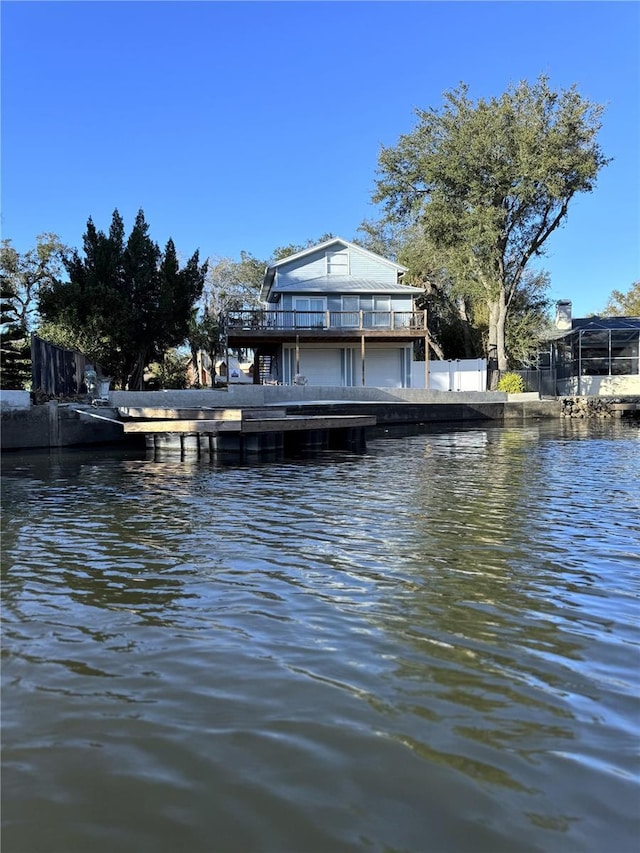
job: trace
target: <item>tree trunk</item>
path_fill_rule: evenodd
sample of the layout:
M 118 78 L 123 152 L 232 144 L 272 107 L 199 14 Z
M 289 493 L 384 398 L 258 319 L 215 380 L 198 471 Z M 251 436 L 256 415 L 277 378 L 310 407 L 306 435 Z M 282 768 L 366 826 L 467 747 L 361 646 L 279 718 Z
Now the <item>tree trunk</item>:
M 487 356 L 487 384 L 488 390 L 496 390 L 499 378 L 498 363 L 498 331 L 499 301 L 489 301 L 488 306 L 489 322 L 488 333 Z
M 444 352 L 442 348 L 438 342 L 431 336 L 429 336 L 429 347 L 433 352 L 437 359 L 441 360 L 445 360 Z M 425 360 L 429 359 L 428 358 L 428 353 L 425 353 Z
M 457 305 L 458 315 L 462 325 L 465 358 L 473 358 L 477 353 L 473 344 L 470 328 L 471 324 L 469 318 L 465 299 L 461 297 L 457 301 Z
M 146 365 L 146 351 L 141 351 L 138 354 L 129 375 L 127 385 L 128 390 L 133 391 L 140 391 L 144 389 L 144 369 Z
M 496 323 L 496 338 L 497 354 L 498 370 L 500 374 L 506 372 L 508 368 L 508 360 L 507 356 L 505 335 L 507 311 L 504 288 L 500 293 L 498 304 L 498 311 Z
M 211 387 L 215 389 L 216 366 L 217 350 L 214 348 L 206 351 L 209 358 L 210 364 L 210 379 Z
M 487 369 L 488 373 L 488 390 L 496 390 L 500 375 L 508 370 L 508 362 L 505 336 L 507 309 L 504 290 L 502 287 L 497 299 L 488 302 L 489 316 L 489 326 L 487 355 L 488 363 Z
M 193 377 L 193 385 L 200 387 L 202 379 L 202 375 L 200 351 L 197 347 L 190 344 L 191 357 Z

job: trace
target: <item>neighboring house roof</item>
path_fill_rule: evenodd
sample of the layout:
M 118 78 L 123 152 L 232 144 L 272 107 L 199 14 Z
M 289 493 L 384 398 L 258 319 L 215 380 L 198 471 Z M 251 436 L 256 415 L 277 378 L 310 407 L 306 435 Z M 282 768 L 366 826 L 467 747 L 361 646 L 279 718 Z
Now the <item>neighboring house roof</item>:
M 271 292 L 276 293 L 288 292 L 295 293 L 350 293 L 359 294 L 366 293 L 411 294 L 416 296 L 421 292 L 419 288 L 398 283 L 385 284 L 375 280 L 354 278 L 347 276 L 330 275 L 302 281 L 296 281 L 274 286 Z
M 302 259 L 319 251 L 324 251 L 333 246 L 338 246 L 352 250 L 375 259 L 378 263 L 382 263 L 396 270 L 398 275 L 406 272 L 409 268 L 374 253 L 356 244 L 339 237 L 335 237 L 321 243 L 309 247 L 301 251 L 283 258 L 269 265 L 266 270 L 261 294 L 262 298 L 266 299 L 271 289 L 278 268 Z
M 640 330 L 640 317 L 603 317 L 594 316 L 585 318 L 577 318 L 572 320 L 572 328 L 563 330 L 555 329 L 550 331 L 543 336 L 543 340 L 552 341 L 570 337 L 581 331 L 602 331 L 615 330 L 622 331 L 626 330 L 633 331 Z
M 611 329 L 622 330 L 627 329 L 631 330 L 640 329 L 640 317 L 626 317 L 622 316 L 614 317 L 593 317 L 574 319 L 572 322 L 572 331 L 581 330 L 607 330 Z

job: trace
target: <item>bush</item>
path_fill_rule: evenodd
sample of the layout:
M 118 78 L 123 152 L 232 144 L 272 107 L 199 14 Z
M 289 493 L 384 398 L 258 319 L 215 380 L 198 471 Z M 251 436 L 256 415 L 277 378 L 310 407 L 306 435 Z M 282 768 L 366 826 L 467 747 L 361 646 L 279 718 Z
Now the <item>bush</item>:
M 525 392 L 525 383 L 523 379 L 519 374 L 511 372 L 507 372 L 500 377 L 496 390 L 508 393 L 521 393 Z
M 174 350 L 170 350 L 164 356 L 162 362 L 155 362 L 149 365 L 146 377 L 146 390 L 167 389 L 186 389 L 188 384 L 187 372 L 189 360 L 188 356 L 180 354 Z

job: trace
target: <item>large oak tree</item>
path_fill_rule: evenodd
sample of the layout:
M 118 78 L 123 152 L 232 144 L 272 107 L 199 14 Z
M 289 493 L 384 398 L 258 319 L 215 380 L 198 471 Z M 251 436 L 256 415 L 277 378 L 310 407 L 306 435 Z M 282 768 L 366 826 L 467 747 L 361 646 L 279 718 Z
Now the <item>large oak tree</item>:
M 601 123 L 602 107 L 583 98 L 575 88 L 554 92 L 543 75 L 533 85 L 523 81 L 497 98 L 471 100 L 467 84 L 445 93 L 442 109 L 417 110 L 418 123 L 414 130 L 400 137 L 397 146 L 381 148 L 374 201 L 383 203 L 388 221 L 419 226 L 439 253 L 442 266 L 465 290 L 484 300 L 488 319 L 488 356 L 501 372 L 508 367 L 506 323 L 531 259 L 544 253 L 545 243 L 567 216 L 568 205 L 576 194 L 593 190 L 598 172 L 608 162 L 596 139 Z
M 44 233 L 37 236 L 36 246 L 22 253 L 15 249 L 10 239 L 3 239 L 0 243 L 0 276 L 1 288 L 0 301 L 1 313 L 0 382 L 3 388 L 21 389 L 27 385 L 31 377 L 30 334 L 38 324 L 38 303 L 40 292 L 51 285 L 63 270 L 63 259 L 68 250 L 54 233 Z

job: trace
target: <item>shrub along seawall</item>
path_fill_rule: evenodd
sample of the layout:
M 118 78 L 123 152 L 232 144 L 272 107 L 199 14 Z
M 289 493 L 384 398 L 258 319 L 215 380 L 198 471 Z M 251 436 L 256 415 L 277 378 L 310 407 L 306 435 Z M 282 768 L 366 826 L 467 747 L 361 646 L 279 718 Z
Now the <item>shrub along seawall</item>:
M 197 390 L 154 392 L 110 392 L 110 406 L 91 407 L 85 400 L 79 403 L 51 401 L 41 404 L 16 407 L 2 399 L 1 447 L 2 451 L 103 444 L 140 444 L 142 437 L 126 435 L 118 421 L 118 407 L 136 407 L 188 409 L 241 408 L 277 406 L 285 409 L 287 414 L 375 415 L 378 425 L 390 425 L 439 423 L 468 424 L 485 421 L 512 422 L 542 418 L 560 418 L 562 404 L 557 400 L 541 400 L 537 394 L 507 394 L 503 392 L 436 392 L 419 389 L 323 388 L 276 386 L 232 386 L 227 390 Z

